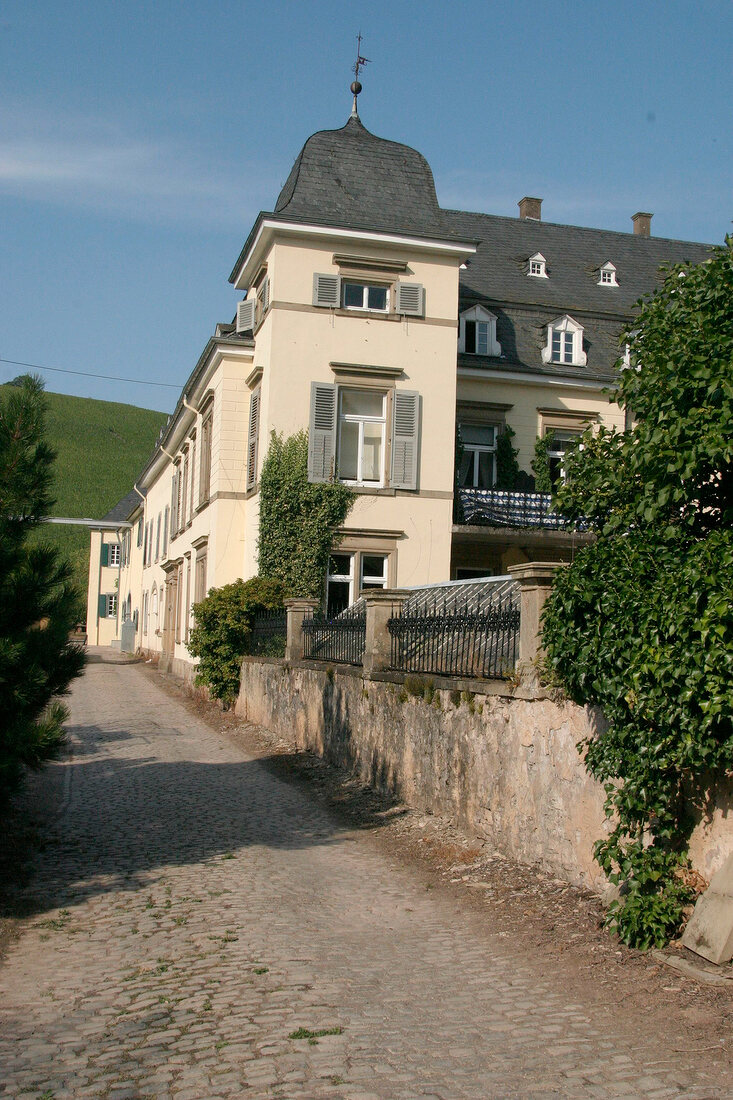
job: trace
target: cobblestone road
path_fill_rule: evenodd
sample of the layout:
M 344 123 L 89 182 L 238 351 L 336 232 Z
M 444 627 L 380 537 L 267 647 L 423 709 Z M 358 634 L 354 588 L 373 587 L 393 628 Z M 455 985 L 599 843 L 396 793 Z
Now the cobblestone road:
M 91 664 L 72 694 L 73 758 L 57 768 L 66 783 L 52 843 L 41 856 L 32 887 L 40 908 L 0 969 L 0 1096 L 210 1099 L 214 1097 L 473 1098 L 526 1097 L 719 1097 L 731 1095 L 684 1065 L 661 1059 L 652 1039 L 620 1022 L 616 1033 L 600 1026 L 589 1003 L 574 1003 L 485 931 L 476 913 L 459 907 L 448 891 L 427 891 L 419 874 L 391 862 L 369 834 L 348 831 L 302 790 L 281 780 L 166 694 L 139 665 Z

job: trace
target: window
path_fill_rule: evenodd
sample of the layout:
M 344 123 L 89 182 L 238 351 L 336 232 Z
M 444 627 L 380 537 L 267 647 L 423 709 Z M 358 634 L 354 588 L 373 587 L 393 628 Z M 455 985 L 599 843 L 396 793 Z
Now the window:
M 459 351 L 468 354 L 491 356 L 497 357 L 501 355 L 501 345 L 497 342 L 496 331 L 497 316 L 481 306 L 475 306 L 461 313 L 459 320 Z
M 339 389 L 339 429 L 337 466 L 339 478 L 344 481 L 357 484 L 382 485 L 384 478 L 384 454 L 386 415 L 386 394 L 371 390 Z
M 384 589 L 387 583 L 387 568 L 388 556 L 384 554 L 374 554 L 362 551 L 358 551 L 351 553 L 335 553 L 330 556 L 327 578 L 327 617 L 333 618 L 355 602 L 361 590 Z M 358 579 L 358 589 L 354 584 Z
M 207 582 L 206 578 L 207 568 L 207 557 L 206 552 L 197 554 L 195 569 L 194 603 L 199 603 L 207 596 L 206 588 Z
M 143 543 L 143 530 L 144 526 L 142 517 L 138 520 L 137 533 L 137 546 L 138 548 L 142 547 Z
M 108 561 L 109 566 L 119 567 L 121 564 L 121 548 L 120 544 L 109 544 Z
M 142 620 L 142 632 L 147 635 L 148 632 L 148 624 L 149 602 L 149 593 L 146 591 L 143 595 Z
M 186 451 L 183 462 L 183 468 L 179 508 L 178 519 L 178 527 L 179 531 L 183 530 L 186 525 L 186 515 L 188 491 L 189 465 L 189 458 L 188 451 Z
M 308 480 L 313 483 L 329 482 L 336 476 L 347 482 L 378 488 L 384 485 L 388 477 L 391 488 L 403 490 L 417 490 L 419 458 L 420 397 L 417 392 L 399 389 L 344 388 L 336 384 L 313 382 L 311 386 L 311 401 L 308 442 Z M 391 433 L 391 468 L 387 471 L 385 460 L 386 423 L 389 419 Z
M 199 507 L 209 501 L 210 487 L 212 419 L 212 412 L 211 407 L 202 422 L 199 488 Z
M 194 431 L 191 436 L 190 483 L 190 519 L 193 519 L 195 507 L 194 502 L 194 486 L 196 463 L 196 435 Z
M 612 263 L 608 262 L 600 267 L 599 274 L 598 285 L 618 287 L 618 285 L 615 266 Z
M 190 555 L 186 556 L 186 589 L 184 615 L 184 643 L 188 644 L 190 625 L 191 603 L 190 599 L 191 581 L 191 572 L 192 574 Z
M 389 308 L 389 291 L 387 286 L 350 281 L 343 279 L 341 286 L 343 307 L 347 309 L 387 312 Z
M 168 548 L 169 520 L 170 515 L 168 506 L 167 505 L 164 512 L 163 543 L 162 550 L 163 558 L 167 558 Z
M 551 436 L 546 453 L 550 478 L 553 488 L 560 480 L 564 480 L 565 475 L 563 466 L 565 451 L 574 444 L 583 432 L 579 430 L 569 429 L 548 429 L 546 435 Z
M 162 514 L 158 513 L 157 519 L 156 538 L 155 559 L 156 563 L 160 557 L 160 549 L 161 527 L 161 515 Z
M 529 258 L 527 274 L 533 277 L 548 278 L 546 267 L 546 259 L 541 253 L 537 253 Z
M 105 601 L 106 599 L 106 617 L 111 618 L 116 618 L 117 614 L 117 605 L 118 597 L 116 593 L 106 594 Z
M 542 352 L 542 362 L 564 365 L 585 366 L 588 358 L 583 350 L 583 328 L 570 317 L 566 315 L 547 326 L 547 343 Z
M 496 443 L 497 431 L 496 426 L 459 423 L 459 435 L 463 450 L 458 476 L 458 483 L 461 487 L 489 489 L 494 486 L 496 478 Z

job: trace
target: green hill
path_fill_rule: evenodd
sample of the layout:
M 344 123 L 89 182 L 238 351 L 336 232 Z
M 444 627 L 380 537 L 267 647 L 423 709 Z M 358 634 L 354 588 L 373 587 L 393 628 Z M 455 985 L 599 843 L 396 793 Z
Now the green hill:
M 134 481 L 152 452 L 160 429 L 167 419 L 167 414 L 129 405 L 47 392 L 47 439 L 57 452 L 54 492 L 56 499 L 52 515 L 79 518 L 102 518 L 132 487 Z M 35 536 L 39 540 L 56 545 L 73 564 L 75 581 L 86 602 L 89 550 L 89 531 L 85 528 L 45 524 Z

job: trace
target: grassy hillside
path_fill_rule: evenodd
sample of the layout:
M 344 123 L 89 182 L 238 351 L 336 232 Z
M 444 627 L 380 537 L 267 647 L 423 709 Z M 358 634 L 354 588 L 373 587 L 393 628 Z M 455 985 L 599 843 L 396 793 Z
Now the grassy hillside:
M 51 393 L 47 393 L 47 438 L 57 452 L 54 494 L 58 498 L 51 514 L 77 518 L 102 518 L 132 487 L 134 481 L 151 454 L 160 429 L 167 418 L 166 414 L 128 405 Z M 59 547 L 72 562 L 75 581 L 86 600 L 89 548 L 89 532 L 85 528 L 45 525 L 35 537 Z M 0 385 L 0 394 L 7 388 Z

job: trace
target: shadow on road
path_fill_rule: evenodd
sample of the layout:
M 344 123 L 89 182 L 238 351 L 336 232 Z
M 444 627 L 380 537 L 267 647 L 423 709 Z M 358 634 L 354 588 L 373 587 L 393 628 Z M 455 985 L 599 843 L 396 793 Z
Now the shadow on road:
M 292 850 L 339 843 L 355 827 L 345 814 L 328 811 L 297 785 L 315 765 L 307 754 L 277 755 L 239 762 L 205 763 L 190 760 L 164 761 L 151 755 L 126 758 L 104 754 L 104 746 L 117 745 L 124 754 L 124 742 L 141 739 L 128 731 L 76 725 L 71 729 L 75 740 L 74 757 L 64 765 L 65 792 L 55 797 L 62 803 L 55 820 L 46 823 L 39 812 L 36 833 L 44 838 L 23 889 L 6 891 L 1 908 L 7 914 L 28 916 L 75 904 L 91 896 L 112 891 L 133 891 L 149 883 L 152 874 L 167 867 L 221 860 L 253 848 Z M 396 811 L 389 799 L 366 793 L 360 784 L 346 785 L 337 799 L 343 809 L 352 811 L 358 801 L 359 829 L 375 829 L 387 823 Z M 35 779 L 41 788 L 53 778 L 49 772 Z

